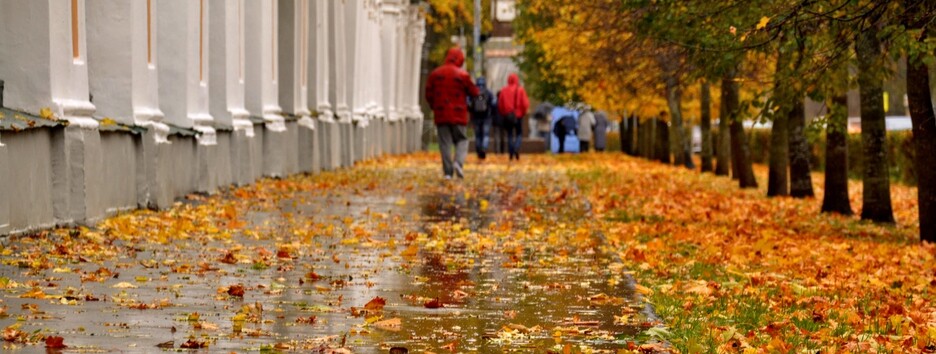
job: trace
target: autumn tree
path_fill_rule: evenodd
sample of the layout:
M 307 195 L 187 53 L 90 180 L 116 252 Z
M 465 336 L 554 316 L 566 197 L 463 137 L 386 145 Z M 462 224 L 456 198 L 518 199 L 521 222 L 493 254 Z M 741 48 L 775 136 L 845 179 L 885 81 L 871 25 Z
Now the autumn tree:
M 934 49 L 931 36 L 936 35 L 936 25 L 933 21 L 936 16 L 936 4 L 929 2 L 904 0 L 903 24 L 908 31 L 906 40 L 907 66 L 907 93 L 912 126 L 915 170 L 917 174 L 921 241 L 936 242 L 936 114 L 934 110 L 927 61 L 932 62 Z
M 861 100 L 861 134 L 863 149 L 863 194 L 862 219 L 878 222 L 890 223 L 894 222 L 890 193 L 890 185 L 886 144 L 886 136 L 885 115 L 883 101 L 883 81 L 884 55 L 879 34 L 884 10 L 883 6 L 878 6 L 864 19 L 862 29 L 856 36 L 855 43 L 859 89 Z

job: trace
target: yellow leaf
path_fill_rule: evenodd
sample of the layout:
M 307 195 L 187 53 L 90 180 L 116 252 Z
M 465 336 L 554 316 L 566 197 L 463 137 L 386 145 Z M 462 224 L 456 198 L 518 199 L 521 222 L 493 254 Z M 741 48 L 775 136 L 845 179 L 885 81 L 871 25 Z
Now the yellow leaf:
M 770 18 L 766 16 L 765 16 L 761 18 L 756 27 L 756 30 L 760 30 L 766 27 L 770 20 Z
M 639 284 L 635 284 L 635 290 L 641 294 L 647 296 L 651 295 L 653 294 L 653 290 Z
M 39 116 L 44 119 L 52 119 L 53 115 L 52 111 L 51 109 L 47 107 L 42 107 L 39 112 Z
M 108 117 L 105 117 L 105 118 L 101 120 L 100 125 L 105 126 L 110 126 L 115 125 L 118 123 L 112 119 Z

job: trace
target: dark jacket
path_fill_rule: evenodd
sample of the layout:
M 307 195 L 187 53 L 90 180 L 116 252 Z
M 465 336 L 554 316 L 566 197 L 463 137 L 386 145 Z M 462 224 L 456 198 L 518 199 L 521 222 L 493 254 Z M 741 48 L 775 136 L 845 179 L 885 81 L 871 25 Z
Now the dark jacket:
M 508 77 L 507 86 L 502 89 L 498 96 L 498 113 L 504 116 L 512 112 L 518 120 L 526 115 L 529 108 L 529 100 L 524 88 L 519 85 L 519 79 L 517 75 L 512 73 Z
M 494 96 L 486 86 L 486 82 L 483 77 L 479 77 L 476 81 L 476 85 L 479 91 L 480 96 L 487 101 L 487 111 L 482 113 L 471 111 L 471 119 L 477 121 L 488 120 L 492 118 L 495 112 L 496 105 L 495 104 Z
M 597 149 L 602 149 L 606 148 L 607 142 L 607 131 L 609 126 L 609 122 L 607 117 L 607 113 L 603 111 L 600 111 L 595 114 L 594 137 L 593 136 L 594 147 Z
M 559 118 L 559 119 L 555 124 L 553 133 L 560 139 L 564 139 L 565 136 L 569 134 L 576 135 L 577 129 L 577 123 L 575 119 L 572 115 L 567 115 Z
M 427 80 L 425 88 L 425 97 L 434 114 L 435 125 L 445 124 L 468 125 L 468 115 L 467 98 L 477 96 L 479 92 L 477 87 L 473 84 L 470 75 L 460 67 L 464 62 L 464 55 L 460 49 L 456 47 L 449 50 L 444 64 L 432 71 Z

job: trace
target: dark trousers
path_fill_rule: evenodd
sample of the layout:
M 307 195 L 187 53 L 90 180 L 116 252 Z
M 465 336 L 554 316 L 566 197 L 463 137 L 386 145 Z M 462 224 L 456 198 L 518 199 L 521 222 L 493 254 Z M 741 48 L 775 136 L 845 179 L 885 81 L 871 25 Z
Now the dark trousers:
M 558 153 L 560 154 L 565 152 L 565 140 L 566 136 L 565 134 L 559 135 L 557 133 L 558 149 Z
M 580 140 L 580 152 L 583 153 L 588 152 L 589 150 L 589 141 L 586 141 Z
M 508 143 L 508 150 L 511 156 L 519 156 L 519 152 L 521 144 L 522 132 L 522 120 L 518 119 L 510 123 L 504 122 Z

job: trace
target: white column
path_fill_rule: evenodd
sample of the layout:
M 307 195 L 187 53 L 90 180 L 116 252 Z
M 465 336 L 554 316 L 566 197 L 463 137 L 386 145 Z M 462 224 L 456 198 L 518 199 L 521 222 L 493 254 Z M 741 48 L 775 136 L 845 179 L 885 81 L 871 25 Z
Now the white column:
M 97 122 L 90 118 L 96 107 L 90 102 L 88 77 L 85 20 L 85 0 L 60 1 L 49 0 L 51 75 L 51 91 L 56 113 L 73 123 L 86 128 L 92 128 L 97 126 Z
M 209 92 L 208 88 L 209 74 L 209 5 L 207 0 L 188 1 L 181 3 L 170 0 L 158 0 L 162 14 L 158 18 L 159 85 L 159 98 L 162 109 L 166 116 L 165 122 L 186 128 L 190 128 L 199 132 L 199 143 L 203 145 L 216 145 L 216 139 L 213 119 L 209 112 Z
M 388 59 L 382 52 L 382 43 L 385 43 L 389 39 L 387 34 L 382 32 L 383 14 L 383 4 L 381 0 L 370 0 L 365 2 L 366 9 L 365 26 L 366 43 L 365 52 L 365 66 L 367 75 L 364 79 L 365 87 L 368 91 L 367 96 L 367 100 L 368 116 L 374 119 L 386 119 L 386 110 L 383 95 L 383 77 L 385 73 L 384 68 L 382 63 Z
M 272 0 L 251 0 L 246 2 L 246 91 L 246 105 L 248 110 L 254 114 L 261 114 L 269 131 L 280 132 L 285 131 L 285 126 L 278 100 L 278 49 L 277 30 L 278 26 L 277 11 L 278 4 Z
M 349 7 L 353 6 L 352 2 L 357 0 L 338 1 L 328 1 L 331 8 L 332 15 L 331 30 L 333 34 L 333 40 L 330 44 L 331 50 L 331 62 L 334 63 L 331 78 L 332 83 L 330 96 L 334 107 L 336 116 L 340 122 L 348 123 L 352 121 L 351 109 L 349 103 L 348 89 L 350 85 L 351 78 L 348 72 L 350 68 L 348 64 L 349 33 L 346 14 Z
M 89 90 L 85 25 L 85 0 L 6 0 L 0 2 L 0 69 L 0 78 L 5 81 L 4 103 L 6 107 L 38 115 L 44 109 L 57 117 L 69 120 L 73 125 L 89 128 L 97 127 L 97 122 L 90 117 L 96 108 L 89 100 Z
M 383 101 L 387 119 L 391 121 L 396 121 L 399 116 L 397 111 L 398 105 L 397 105 L 399 93 L 398 81 L 400 76 L 399 71 L 399 53 L 402 53 L 399 33 L 400 14 L 400 3 L 396 0 L 384 0 L 382 8 L 383 18 L 381 35 L 383 35 L 382 45 L 381 49 L 383 61 L 382 65 L 383 79 L 382 85 L 383 91 L 382 99 Z
M 329 97 L 331 82 L 330 40 L 331 34 L 329 5 L 327 1 L 314 0 L 310 10 L 309 17 L 313 20 L 312 33 L 309 37 L 311 54 L 308 58 L 308 64 L 310 69 L 308 78 L 311 84 L 308 99 L 312 108 L 316 111 L 318 119 L 324 121 L 333 121 L 333 109 Z
M 299 118 L 298 123 L 310 129 L 314 129 L 314 123 L 310 117 L 311 113 L 309 109 L 309 84 L 310 24 L 310 0 L 279 0 L 279 39 L 280 48 L 279 67 L 279 82 L 280 90 L 279 101 L 284 113 L 291 114 Z
M 212 29 L 209 41 L 210 51 L 216 54 L 210 57 L 210 64 L 212 69 L 209 74 L 209 85 L 214 88 L 210 91 L 210 112 L 215 121 L 216 127 L 245 131 L 245 136 L 254 137 L 253 123 L 249 119 L 249 113 L 246 109 L 245 102 L 246 89 L 245 84 L 245 56 L 246 0 L 210 0 L 211 9 L 210 22 Z
M 411 117 L 419 120 L 423 119 L 422 111 L 420 107 L 420 73 L 422 54 L 422 49 L 425 39 L 425 19 L 421 14 L 417 7 L 411 6 L 410 32 L 412 36 L 409 49 L 411 53 L 409 64 L 411 68 L 408 70 L 409 80 L 409 87 L 406 89 L 410 92 L 409 103 L 408 101 Z
M 156 27 L 157 5 L 155 0 L 136 1 L 130 2 L 119 0 L 95 0 L 87 3 L 88 63 L 90 89 L 96 105 L 95 117 L 100 119 L 109 118 L 121 124 L 143 126 L 153 130 L 157 144 L 167 142 L 168 126 L 162 123 L 164 116 L 159 108 L 157 48 Z
M 366 126 L 368 114 L 367 99 L 368 92 L 365 81 L 367 72 L 365 49 L 368 45 L 365 0 L 345 0 L 347 22 L 345 27 L 349 29 L 349 34 L 346 38 L 349 44 L 347 58 L 350 65 L 347 75 L 350 83 L 347 87 L 352 120 Z

